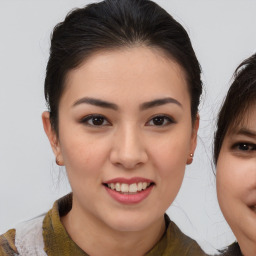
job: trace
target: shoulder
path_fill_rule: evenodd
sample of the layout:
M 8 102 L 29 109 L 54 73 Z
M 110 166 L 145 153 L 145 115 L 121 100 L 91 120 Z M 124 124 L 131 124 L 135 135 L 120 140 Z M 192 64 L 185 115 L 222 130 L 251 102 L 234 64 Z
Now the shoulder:
M 44 251 L 43 230 L 43 222 L 45 215 L 42 215 L 38 217 L 20 224 L 16 227 L 15 245 L 19 254 L 22 255 L 30 256 L 34 255 L 43 256 L 45 255 Z
M 150 256 L 156 256 L 160 255 L 165 256 L 177 255 L 188 256 L 206 256 L 206 255 L 197 243 L 197 242 L 192 239 L 181 232 L 181 231 L 174 222 L 173 222 L 169 219 L 168 215 L 165 214 L 166 231 L 160 240 L 148 254 L 145 255 Z
M 42 230 L 42 223 L 45 216 L 41 216 L 34 219 L 18 224 L 16 228 L 10 230 L 4 234 L 0 236 L 0 256 L 23 255 L 29 256 L 34 255 L 44 255 L 44 248 Z
M 49 234 L 49 229 L 54 234 L 53 225 L 59 232 L 60 226 L 62 228 L 59 214 L 66 214 L 67 210 L 68 212 L 72 206 L 72 195 L 70 194 L 55 202 L 53 208 L 48 211 L 48 213 L 42 215 L 28 221 L 23 222 L 19 224 L 13 229 L 0 236 L 0 256 L 15 256 L 19 255 L 32 256 L 36 255 L 39 256 L 46 256 L 45 249 L 45 240 L 52 243 L 52 236 L 45 238 L 45 234 Z M 64 226 L 62 229 L 64 230 Z
M 168 239 L 168 243 L 172 246 L 176 254 L 174 255 L 199 256 L 206 256 L 206 254 L 200 247 L 197 242 L 183 233 L 177 226 L 174 222 L 170 222 L 167 232 Z
M 15 245 L 15 240 L 16 230 L 14 229 L 12 229 L 8 231 L 4 234 L 2 235 L 0 235 L 0 256 L 8 256 L 15 255 L 17 253 L 17 249 Z

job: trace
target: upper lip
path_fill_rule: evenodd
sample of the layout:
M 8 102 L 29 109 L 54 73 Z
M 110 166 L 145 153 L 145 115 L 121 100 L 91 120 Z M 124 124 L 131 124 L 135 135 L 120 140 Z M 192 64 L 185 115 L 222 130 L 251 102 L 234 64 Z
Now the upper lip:
M 151 183 L 155 183 L 151 180 L 146 178 L 138 177 L 128 178 L 119 177 L 109 180 L 103 182 L 103 184 L 118 183 L 131 184 L 143 182 Z

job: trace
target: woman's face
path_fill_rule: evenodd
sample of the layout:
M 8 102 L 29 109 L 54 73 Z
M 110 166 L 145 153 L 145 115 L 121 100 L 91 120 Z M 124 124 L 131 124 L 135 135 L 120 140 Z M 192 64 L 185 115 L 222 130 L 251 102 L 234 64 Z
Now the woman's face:
M 249 115 L 242 124 L 237 126 L 225 136 L 217 164 L 217 188 L 219 203 L 223 213 L 226 219 L 233 231 L 242 249 L 244 255 L 256 255 L 256 110 L 255 106 L 248 111 Z
M 145 47 L 135 47 L 124 49 L 101 52 L 93 55 L 79 67 L 69 73 L 66 83 L 66 87 L 59 105 L 59 136 L 56 144 L 52 141 L 53 148 L 59 161 L 65 165 L 73 193 L 73 210 L 79 216 L 87 216 L 115 230 L 128 231 L 135 231 L 144 229 L 162 218 L 164 213 L 176 197 L 182 182 L 186 163 L 190 161 L 190 153 L 193 153 L 196 145 L 196 135 L 198 127 L 198 120 L 192 125 L 190 107 L 190 98 L 184 73 L 181 67 L 169 58 L 165 57 L 162 51 Z

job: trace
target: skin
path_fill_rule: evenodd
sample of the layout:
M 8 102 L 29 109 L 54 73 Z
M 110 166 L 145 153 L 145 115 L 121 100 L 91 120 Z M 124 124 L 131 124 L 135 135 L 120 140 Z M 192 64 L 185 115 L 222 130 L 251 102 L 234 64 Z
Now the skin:
M 50 124 L 48 112 L 43 113 L 43 121 L 45 130 L 59 163 L 65 165 L 73 193 L 73 208 L 62 220 L 63 224 L 74 241 L 85 251 L 91 255 L 143 255 L 153 247 L 161 237 L 165 231 L 164 213 L 176 197 L 182 182 L 186 165 L 192 162 L 190 155 L 195 151 L 199 117 L 192 126 L 190 107 L 190 98 L 184 72 L 181 67 L 160 50 L 141 46 L 95 53 L 79 67 L 69 73 L 66 83 L 66 87 L 59 104 L 59 136 L 57 137 Z M 119 177 L 126 178 L 140 177 L 152 180 L 154 184 L 149 196 L 139 203 L 126 205 L 116 201 L 107 193 L 103 182 Z M 85 121 L 85 117 L 92 114 L 99 114 L 105 117 L 103 124 L 97 126 L 93 125 L 92 120 Z M 113 108 L 86 103 L 83 97 L 97 99 L 110 103 Z M 155 105 L 146 103 L 168 98 L 173 99 Z M 163 116 L 161 125 L 155 125 L 154 116 Z M 102 246 L 96 246 L 96 242 Z
M 224 216 L 229 224 L 235 235 L 242 251 L 243 255 L 248 256 L 252 256 L 256 255 L 256 173 L 256 111 L 254 105 L 248 112 L 248 117 L 239 125 L 229 131 L 225 137 L 222 145 L 217 164 L 217 190 L 219 203 Z

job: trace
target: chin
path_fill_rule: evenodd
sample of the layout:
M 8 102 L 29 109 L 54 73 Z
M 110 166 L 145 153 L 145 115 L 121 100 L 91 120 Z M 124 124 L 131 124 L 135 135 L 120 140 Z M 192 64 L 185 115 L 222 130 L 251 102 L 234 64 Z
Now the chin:
M 247 255 L 249 256 L 254 255 L 252 256 L 256 255 L 256 246 L 255 241 L 250 240 L 248 239 L 250 238 L 246 238 L 249 240 L 246 241 L 242 241 L 239 239 L 238 238 L 238 243 L 243 254 L 243 255 L 247 256 Z
M 256 229 L 252 227 L 255 227 L 255 223 L 246 222 L 246 219 L 242 220 L 244 221 L 240 221 L 244 224 L 235 226 L 231 226 L 232 231 L 233 229 L 234 234 L 237 239 L 239 245 L 243 254 L 247 256 L 256 255 Z
M 144 230 L 151 226 L 154 221 L 153 219 L 151 220 L 148 219 L 145 215 L 141 216 L 134 216 L 133 214 L 127 215 L 120 216 L 117 218 L 116 216 L 112 219 L 108 221 L 108 225 L 113 229 L 117 231 L 124 232 L 136 232 Z

